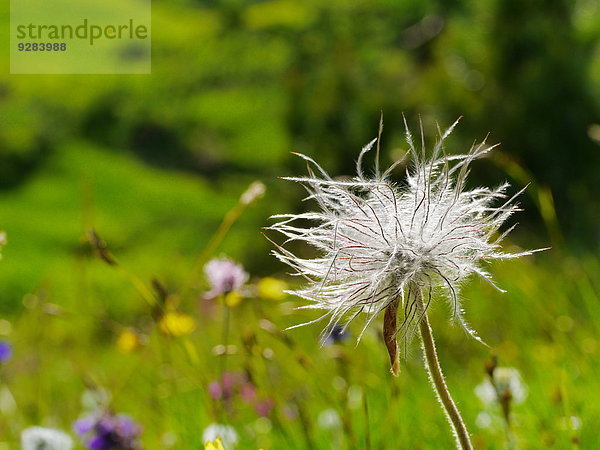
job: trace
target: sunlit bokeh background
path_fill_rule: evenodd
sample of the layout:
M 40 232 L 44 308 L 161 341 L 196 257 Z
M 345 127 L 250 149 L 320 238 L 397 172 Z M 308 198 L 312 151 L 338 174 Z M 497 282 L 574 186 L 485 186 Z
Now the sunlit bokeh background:
M 349 339 L 321 348 L 318 343 L 319 325 L 279 334 L 284 327 L 315 316 L 294 310 L 299 300 L 256 288 L 265 277 L 295 283 L 269 254 L 270 244 L 260 233 L 272 214 L 302 210 L 302 189 L 277 177 L 305 172 L 305 164 L 289 152 L 302 152 L 318 160 L 333 175 L 351 175 L 359 149 L 377 135 L 381 111 L 384 118 L 382 161 L 389 164 L 405 153 L 403 113 L 415 133 L 421 119 L 428 145 L 435 141 L 437 123 L 443 128 L 463 117 L 448 143 L 448 152 L 466 152 L 475 140 L 502 144 L 490 157 L 473 164 L 471 184 L 494 185 L 508 179 L 514 192 L 531 183 L 521 200 L 520 225 L 505 245 L 511 249 L 552 246 L 552 250 L 523 260 L 495 265 L 491 271 L 507 295 L 475 280 L 463 289 L 468 319 L 490 345 L 488 350 L 448 323 L 448 307 L 436 304 L 431 320 L 445 372 L 478 448 L 597 448 L 600 422 L 599 344 L 600 142 L 600 3 L 592 0 L 391 1 L 193 0 L 154 0 L 152 7 L 152 75 L 8 75 L 9 62 L 2 58 L 0 74 L 0 229 L 8 233 L 0 268 L 0 338 L 15 347 L 11 360 L 0 364 L 0 449 L 16 448 L 21 429 L 34 424 L 70 430 L 72 422 L 86 412 L 85 392 L 116 411 L 127 413 L 142 425 L 145 448 L 203 448 L 202 431 L 212 422 L 228 423 L 238 431 L 241 448 L 450 448 L 453 442 L 422 369 L 418 344 L 408 353 L 399 379 L 390 376 L 378 323 L 355 349 L 357 329 L 351 328 Z M 485 379 L 485 363 L 492 357 L 520 372 L 529 395 L 512 409 L 510 426 L 503 422 L 500 405 L 484 406 L 473 389 Z M 250 274 L 249 291 L 238 305 L 199 301 L 208 287 L 201 270 L 207 259 L 226 255 L 240 262 Z M 151 279 L 157 279 L 169 295 L 168 305 L 195 319 L 195 331 L 177 336 L 161 333 L 140 282 L 154 295 Z M 226 372 L 247 379 L 270 408 L 260 410 L 255 401 L 212 399 L 208 386 Z M 116 269 L 94 256 L 87 230 L 97 231 L 119 263 Z M 266 185 L 266 194 L 242 210 L 237 206 L 240 195 L 257 179 Z M 8 6 L 0 9 L 0 39 L 8 45 Z M 124 330 L 133 330 L 141 340 L 133 345 L 119 345 Z M 224 334 L 225 307 L 231 324 Z

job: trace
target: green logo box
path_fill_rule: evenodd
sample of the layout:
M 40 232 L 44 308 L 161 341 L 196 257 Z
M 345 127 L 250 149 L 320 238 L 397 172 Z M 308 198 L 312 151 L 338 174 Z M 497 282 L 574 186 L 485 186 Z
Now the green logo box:
M 10 0 L 10 72 L 14 74 L 143 74 L 151 73 L 151 0 Z

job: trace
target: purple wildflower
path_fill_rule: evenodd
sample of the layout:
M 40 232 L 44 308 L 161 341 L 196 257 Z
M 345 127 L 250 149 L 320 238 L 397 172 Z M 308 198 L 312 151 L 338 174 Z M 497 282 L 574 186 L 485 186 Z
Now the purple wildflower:
M 236 264 L 232 261 L 228 259 L 213 259 L 204 266 L 205 274 L 211 286 L 211 290 L 205 294 L 205 298 L 214 298 L 220 295 L 225 294 L 238 289 L 250 278 L 241 265 Z
M 9 342 L 5 341 L 0 341 L 0 363 L 3 363 L 8 361 L 12 358 L 13 350 L 12 346 Z
M 221 379 L 212 381 L 208 386 L 209 395 L 215 400 L 222 399 L 227 401 L 233 398 L 239 391 L 241 386 L 246 382 L 246 378 L 244 374 L 233 372 L 225 372 L 221 377 Z
M 252 403 L 256 398 L 256 387 L 250 382 L 246 382 L 241 386 L 240 391 L 240 396 L 244 402 L 248 403 Z
M 222 398 L 223 394 L 223 391 L 219 382 L 215 381 L 214 381 L 209 384 L 208 389 L 209 394 L 212 399 L 216 400 Z
M 222 406 L 233 410 L 235 402 L 240 401 L 248 405 L 254 409 L 258 415 L 265 417 L 269 416 L 275 405 L 273 399 L 261 397 L 256 386 L 249 378 L 247 374 L 239 372 L 225 372 L 220 379 L 212 381 L 208 386 L 208 393 L 213 400 L 222 402 Z
M 244 374 L 232 372 L 225 372 L 222 376 L 221 381 L 221 385 L 223 393 L 226 397 L 231 397 L 234 393 L 245 380 L 246 378 Z
M 263 417 L 268 417 L 270 414 L 275 405 L 273 400 L 269 398 L 267 398 L 256 402 L 255 407 L 257 414 Z
M 78 420 L 74 423 L 74 430 L 83 439 L 85 447 L 91 450 L 136 450 L 141 448 L 138 439 L 142 429 L 129 416 L 121 414 L 115 415 L 107 412 L 100 414 L 94 414 Z

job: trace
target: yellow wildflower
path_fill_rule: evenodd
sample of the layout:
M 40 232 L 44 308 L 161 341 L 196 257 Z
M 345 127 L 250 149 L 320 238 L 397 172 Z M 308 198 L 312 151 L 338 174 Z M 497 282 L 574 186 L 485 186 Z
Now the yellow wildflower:
M 238 306 L 241 302 L 243 298 L 241 294 L 239 292 L 235 291 L 231 291 L 224 296 L 225 304 L 230 307 L 234 307 Z
M 207 441 L 204 445 L 205 450 L 225 450 L 225 448 L 222 443 L 221 437 L 217 437 L 214 441 Z
M 119 350 L 124 353 L 131 353 L 141 346 L 140 336 L 130 329 L 125 329 L 127 330 L 122 331 L 117 340 L 116 344 Z
M 257 285 L 258 296 L 261 298 L 278 301 L 284 299 L 286 295 L 284 291 L 288 288 L 287 283 L 279 279 L 271 277 L 265 277 L 260 280 Z
M 169 311 L 163 315 L 159 322 L 159 328 L 163 333 L 177 337 L 189 334 L 195 330 L 196 326 L 196 321 L 192 316 L 175 311 Z

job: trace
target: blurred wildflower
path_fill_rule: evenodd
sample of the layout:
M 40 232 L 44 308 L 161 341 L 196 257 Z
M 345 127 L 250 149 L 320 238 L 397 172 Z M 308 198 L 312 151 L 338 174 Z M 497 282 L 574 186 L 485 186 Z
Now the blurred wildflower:
M 225 448 L 222 443 L 222 438 L 218 437 L 213 441 L 209 441 L 205 442 L 205 450 L 225 450 Z
M 510 440 L 512 436 L 509 430 L 511 423 L 511 406 L 523 402 L 527 395 L 527 388 L 523 382 L 517 369 L 504 367 L 497 367 L 494 358 L 492 363 L 486 365 L 486 369 L 488 376 L 484 381 L 475 388 L 475 392 L 484 405 L 489 407 L 497 403 L 502 408 L 503 418 L 507 426 L 507 432 Z
M 282 300 L 286 297 L 285 290 L 288 288 L 287 283 L 279 279 L 271 277 L 265 277 L 260 280 L 257 284 L 257 292 L 258 296 L 262 299 L 274 300 L 277 301 Z
M 349 338 L 350 334 L 347 330 L 341 326 L 337 325 L 334 326 L 324 342 L 325 345 L 331 345 L 341 343 L 345 341 Z
M 124 353 L 132 353 L 141 346 L 141 341 L 139 335 L 131 329 L 127 329 L 122 331 L 117 340 L 117 346 L 120 351 Z
M 165 334 L 177 337 L 183 336 L 192 333 L 196 327 L 196 321 L 192 316 L 175 311 L 168 311 L 159 319 L 159 329 Z
M 526 399 L 528 390 L 522 379 L 518 370 L 514 368 L 506 367 L 496 367 L 491 378 L 487 378 L 475 388 L 475 393 L 484 405 L 489 406 L 504 399 L 508 399 L 515 404 L 520 404 Z
M 506 199 L 507 183 L 495 188 L 465 189 L 470 162 L 488 153 L 495 146 L 474 145 L 468 154 L 447 156 L 444 152 L 444 142 L 457 122 L 441 134 L 430 157 L 417 151 L 407 127 L 406 136 L 413 162 L 407 170 L 406 182 L 401 187 L 388 180 L 392 170 L 403 161 L 398 161 L 381 174 L 379 167 L 379 146 L 373 175 L 366 174 L 363 167 L 363 157 L 374 147 L 375 139 L 362 149 L 357 161 L 357 176 L 350 180 L 334 180 L 312 158 L 299 154 L 308 164 L 308 176 L 284 178 L 302 184 L 309 192 L 307 199 L 315 199 L 320 209 L 311 212 L 272 216 L 279 221 L 268 228 L 282 234 L 286 239 L 283 245 L 293 241 L 305 242 L 319 251 L 320 256 L 306 260 L 277 244 L 273 254 L 307 280 L 307 286 L 292 293 L 314 303 L 304 308 L 326 310 L 324 314 L 312 323 L 329 318 L 321 337 L 325 341 L 333 328 L 346 318 L 344 327 L 362 312 L 369 316 L 358 339 L 378 314 L 385 311 L 384 334 L 391 361 L 396 362 L 399 342 L 408 339 L 419 326 L 431 301 L 434 290 L 441 290 L 449 301 L 453 312 L 452 317 L 474 337 L 479 340 L 464 320 L 459 295 L 461 282 L 471 274 L 476 274 L 495 286 L 481 264 L 490 260 L 516 258 L 533 252 L 505 253 L 500 250 L 500 242 L 513 227 L 493 238 L 500 227 L 519 208 L 513 201 L 522 191 L 507 199 L 499 206 L 492 205 L 500 199 Z M 398 315 L 402 317 L 401 324 L 395 323 Z
M 273 360 L 275 357 L 275 353 L 272 348 L 267 347 L 263 349 L 261 353 L 262 357 L 268 360 Z
M 0 340 L 0 363 L 4 363 L 9 361 L 12 357 L 13 353 L 13 349 L 11 344 L 8 341 Z
M 86 448 L 93 450 L 136 450 L 141 448 L 138 439 L 142 429 L 129 416 L 121 414 L 116 415 L 106 412 L 107 413 L 96 414 L 96 413 L 78 420 L 74 424 L 74 430 L 82 439 Z
M 240 396 L 244 402 L 249 403 L 251 403 L 255 401 L 256 397 L 256 390 L 255 386 L 251 383 L 250 382 L 246 382 L 241 386 L 240 391 Z
M 230 426 L 222 424 L 214 423 L 210 425 L 203 431 L 202 438 L 205 445 L 209 442 L 213 442 L 220 438 L 222 443 L 222 447 L 227 450 L 231 450 L 237 445 L 238 441 L 238 435 L 234 428 Z
M 228 400 L 234 397 L 234 395 L 238 394 L 242 388 L 242 386 L 248 383 L 247 378 L 244 374 L 233 372 L 226 372 L 222 375 L 220 380 L 211 382 L 208 387 L 209 393 L 213 399 L 221 399 Z
M 493 421 L 494 423 L 494 419 L 488 412 L 482 411 L 481 411 L 477 414 L 475 422 L 478 428 L 485 429 L 492 427 Z
M 209 394 L 212 399 L 215 400 L 222 398 L 223 394 L 220 383 L 215 381 L 214 381 L 209 384 L 208 389 Z
M 577 416 L 571 416 L 569 417 L 562 417 L 560 421 L 560 428 L 564 430 L 574 431 L 578 431 L 581 428 L 582 424 L 581 418 Z
M 320 428 L 327 430 L 341 428 L 342 424 L 341 418 L 339 414 L 336 410 L 332 409 L 327 409 L 318 414 L 317 422 Z
M 227 294 L 233 291 L 239 290 L 249 277 L 241 265 L 236 264 L 232 261 L 228 259 L 213 259 L 207 263 L 204 268 L 205 274 L 210 284 L 211 290 L 205 294 L 205 298 L 214 298 L 220 295 Z
M 490 406 L 496 403 L 498 397 L 494 387 L 490 381 L 490 380 L 486 378 L 480 384 L 475 387 L 474 391 L 477 396 L 481 402 L 485 406 Z
M 229 344 L 231 345 L 224 345 L 220 344 L 215 346 L 214 346 L 212 350 L 212 353 L 217 356 L 226 355 L 234 355 L 238 353 L 238 347 L 235 345 Z
M 226 397 L 230 397 L 233 396 L 234 392 L 239 390 L 240 386 L 246 383 L 247 379 L 245 375 L 241 373 L 231 372 L 227 372 L 222 375 L 221 380 L 221 384 Z
M 235 291 L 231 291 L 225 295 L 225 304 L 230 307 L 234 307 L 238 306 L 241 302 L 243 298 L 241 294 L 239 292 Z
M 22 450 L 71 450 L 73 443 L 72 438 L 67 434 L 62 431 L 54 429 L 35 426 L 23 430 L 21 434 L 21 442 Z
M 225 406 L 233 406 L 235 400 L 240 400 L 245 403 L 254 407 L 257 414 L 261 416 L 268 416 L 274 407 L 274 401 L 269 398 L 264 398 L 259 396 L 256 387 L 245 373 L 231 372 L 225 372 L 219 380 L 212 381 L 208 386 L 208 392 L 210 397 L 214 400 L 222 401 Z
M 253 181 L 248 187 L 244 193 L 240 197 L 240 204 L 247 205 L 264 196 L 266 190 L 266 186 L 260 181 Z
M 269 398 L 265 398 L 267 399 L 258 400 L 255 404 L 255 409 L 258 415 L 262 417 L 268 417 L 273 409 L 275 405 L 273 400 Z

